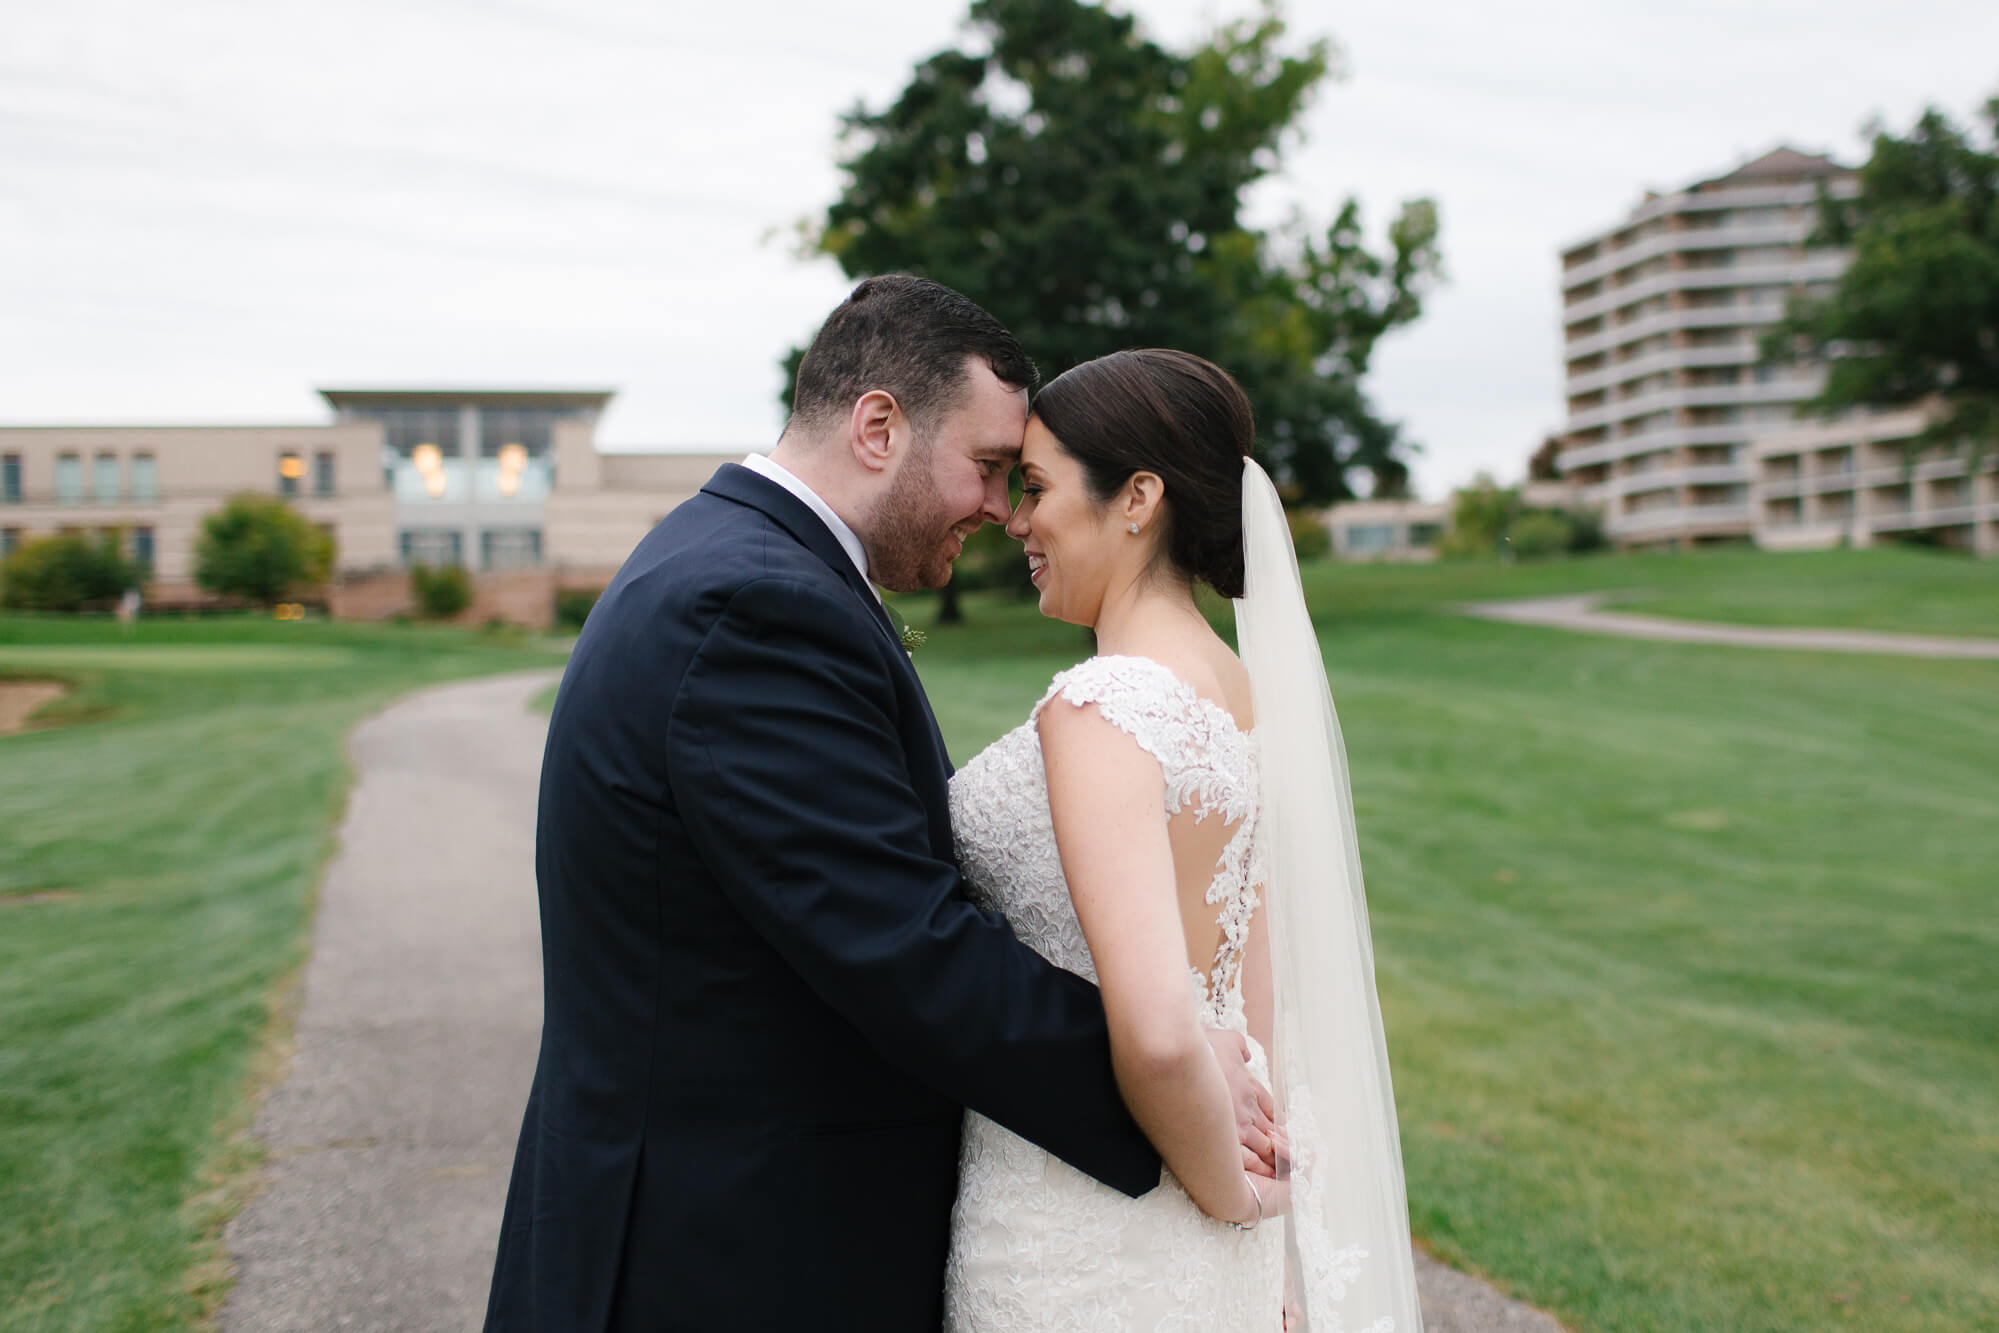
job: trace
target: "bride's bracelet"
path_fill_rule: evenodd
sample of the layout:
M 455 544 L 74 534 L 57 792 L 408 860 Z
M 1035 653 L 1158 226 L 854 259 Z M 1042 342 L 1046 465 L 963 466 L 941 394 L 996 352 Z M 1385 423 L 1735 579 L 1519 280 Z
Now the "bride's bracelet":
M 1228 1224 L 1242 1232 L 1252 1232 L 1262 1222 L 1264 1215 L 1261 1191 L 1256 1185 L 1254 1176 L 1245 1170 L 1244 1176 L 1251 1189 L 1256 1206 L 1257 1215 L 1255 1220 L 1247 1223 L 1231 1222 Z

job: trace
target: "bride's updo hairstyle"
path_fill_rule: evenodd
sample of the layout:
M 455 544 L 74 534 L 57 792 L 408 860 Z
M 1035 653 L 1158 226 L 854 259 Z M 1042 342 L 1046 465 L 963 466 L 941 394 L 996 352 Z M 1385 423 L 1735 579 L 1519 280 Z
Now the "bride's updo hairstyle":
M 1208 584 L 1226 598 L 1243 595 L 1244 565 L 1241 508 L 1243 461 L 1254 444 L 1254 420 L 1249 400 L 1231 375 L 1203 358 L 1175 350 L 1141 349 L 1116 352 L 1075 366 L 1043 387 L 1032 408 L 1063 450 L 1081 464 L 1091 499 L 1107 504 L 1137 471 L 1155 472 L 1164 482 L 1162 553 L 1178 576 Z

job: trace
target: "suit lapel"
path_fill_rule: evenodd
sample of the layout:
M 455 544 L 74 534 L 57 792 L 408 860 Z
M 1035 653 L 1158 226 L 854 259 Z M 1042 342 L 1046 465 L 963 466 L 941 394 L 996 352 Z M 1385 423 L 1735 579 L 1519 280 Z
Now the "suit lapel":
M 798 498 L 774 482 L 738 464 L 725 464 L 702 489 L 707 492 L 759 510 L 777 522 L 839 575 L 870 610 L 881 632 L 901 651 L 901 637 L 883 605 L 825 522 Z
M 833 569 L 873 613 L 876 625 L 895 648 L 901 667 L 914 682 L 930 737 L 947 776 L 953 771 L 948 752 L 919 674 L 884 606 L 823 520 L 785 488 L 739 464 L 724 464 L 703 488 L 704 492 L 756 509 L 770 517 Z

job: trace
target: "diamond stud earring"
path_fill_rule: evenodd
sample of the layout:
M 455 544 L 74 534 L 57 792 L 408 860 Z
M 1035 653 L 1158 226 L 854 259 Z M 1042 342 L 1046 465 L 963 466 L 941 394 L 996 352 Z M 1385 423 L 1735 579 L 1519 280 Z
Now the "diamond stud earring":
M 1135 522 L 1128 523 L 1128 531 L 1133 535 L 1138 535 L 1140 531 L 1139 525 Z

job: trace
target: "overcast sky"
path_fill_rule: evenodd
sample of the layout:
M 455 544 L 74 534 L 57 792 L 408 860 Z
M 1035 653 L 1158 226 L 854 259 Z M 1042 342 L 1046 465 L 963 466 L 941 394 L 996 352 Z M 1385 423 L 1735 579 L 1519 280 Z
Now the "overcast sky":
M 835 267 L 794 259 L 784 233 L 835 195 L 835 115 L 861 98 L 877 106 L 899 90 L 913 61 L 957 39 L 964 5 L 943 0 L 744 0 L 696 6 L 665 0 L 345 0 L 340 4 L 206 0 L 9 0 L 0 24 L 0 424 L 310 422 L 326 419 L 314 385 L 518 384 L 617 388 L 599 438 L 615 447 L 763 448 L 776 436 L 778 360 L 845 292 Z M 1626 213 L 1647 187 L 1679 187 L 1782 143 L 1858 161 L 1869 115 L 1902 127 L 1928 102 L 1964 119 L 1999 87 L 1999 5 L 1990 0 L 1587 0 L 1456 0 L 1343 7 L 1295 0 L 1285 8 L 1298 36 L 1332 35 L 1343 48 L 1348 77 L 1321 91 L 1281 177 L 1258 190 L 1252 213 L 1268 221 L 1295 206 L 1322 223 L 1351 192 L 1376 230 L 1403 198 L 1438 199 L 1449 280 L 1416 326 L 1382 345 L 1370 383 L 1379 404 L 1425 447 L 1414 468 L 1419 491 L 1434 496 L 1485 468 L 1509 479 L 1561 416 L 1556 249 Z M 1250 8 L 1254 0 L 1135 0 L 1151 33 L 1177 45 Z

